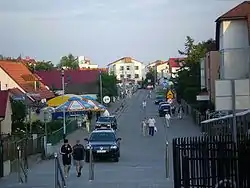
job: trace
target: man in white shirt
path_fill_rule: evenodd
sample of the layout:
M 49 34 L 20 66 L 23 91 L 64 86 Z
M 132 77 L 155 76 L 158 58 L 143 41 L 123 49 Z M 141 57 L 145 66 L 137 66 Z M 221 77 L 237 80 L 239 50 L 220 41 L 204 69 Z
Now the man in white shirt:
M 151 117 L 150 119 L 149 117 L 148 124 L 149 130 L 149 134 L 150 136 L 154 136 L 155 128 L 155 123 L 156 123 L 155 119 Z
M 165 120 L 167 128 L 171 127 L 170 126 L 170 121 L 171 117 L 169 113 L 166 113 L 165 116 Z
M 146 107 L 146 101 L 144 100 L 142 104 L 144 110 Z

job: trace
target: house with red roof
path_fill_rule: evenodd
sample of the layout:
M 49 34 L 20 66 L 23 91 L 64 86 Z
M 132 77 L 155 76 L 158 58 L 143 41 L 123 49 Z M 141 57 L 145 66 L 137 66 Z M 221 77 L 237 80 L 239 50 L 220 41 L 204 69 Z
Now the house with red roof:
M 249 73 L 249 56 L 250 34 L 250 1 L 244 1 L 224 14 L 217 18 L 216 23 L 216 36 L 217 50 L 220 51 L 221 56 L 220 71 L 220 79 L 240 79 L 248 77 Z
M 31 72 L 27 67 L 25 64 L 17 62 L 10 61 L 6 61 L 2 60 L 4 61 L 0 61 L 0 90 L 7 90 L 11 89 L 16 88 L 22 92 L 22 93 L 27 95 L 30 100 L 35 101 L 39 101 L 43 100 L 44 101 L 50 99 L 54 97 L 54 93 L 47 87 L 42 83 L 40 78 L 33 74 Z
M 65 93 L 70 94 L 80 94 L 78 95 L 85 94 L 98 94 L 99 90 L 99 85 L 97 82 L 98 78 L 100 74 L 100 71 L 107 71 L 105 70 L 101 70 L 98 69 L 94 70 L 64 70 L 65 91 Z M 52 90 L 57 91 L 58 91 L 58 95 L 62 90 L 62 74 L 60 70 L 53 70 L 51 71 L 37 71 L 35 72 L 42 81 L 44 85 L 45 85 Z
M 11 129 L 12 121 L 11 116 L 12 118 L 12 110 L 11 106 L 10 99 L 9 91 L 5 90 L 6 91 L 0 91 L 0 105 L 1 103 L 0 110 L 0 133 L 3 134 L 11 134 Z
M 171 75 L 171 77 L 175 78 L 177 73 L 178 73 L 179 69 L 185 64 L 185 58 L 169 58 L 169 60 L 167 62 L 169 71 Z

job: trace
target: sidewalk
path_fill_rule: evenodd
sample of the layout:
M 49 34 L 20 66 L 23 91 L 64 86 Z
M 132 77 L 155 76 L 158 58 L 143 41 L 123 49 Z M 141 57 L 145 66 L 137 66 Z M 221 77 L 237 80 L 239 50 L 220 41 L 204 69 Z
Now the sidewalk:
M 84 129 L 80 128 L 67 136 L 67 140 L 68 139 L 70 144 L 73 145 L 75 144 L 77 139 L 83 140 L 83 138 L 88 137 L 88 132 Z M 12 172 L 10 175 L 2 178 L 0 178 L 0 187 L 7 187 L 12 184 L 18 183 L 17 174 L 16 172 Z M 41 157 L 41 154 L 35 154 L 37 155 L 33 155 L 28 158 L 29 167 L 30 167 L 29 171 L 34 167 L 43 161 Z M 121 109 L 120 107 L 123 101 L 121 100 L 116 102 L 111 104 L 111 105 L 108 109 L 111 114 L 114 114 L 118 115 L 120 111 L 116 109 Z M 53 151 L 57 152 L 59 151 L 62 144 L 62 141 L 54 146 L 53 147 Z

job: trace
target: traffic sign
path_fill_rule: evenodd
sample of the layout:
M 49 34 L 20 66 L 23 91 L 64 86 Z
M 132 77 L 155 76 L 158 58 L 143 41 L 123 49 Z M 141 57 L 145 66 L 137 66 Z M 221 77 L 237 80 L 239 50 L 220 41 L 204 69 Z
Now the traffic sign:
M 109 96 L 104 96 L 103 98 L 103 102 L 106 104 L 110 103 L 111 100 Z
M 170 89 L 167 94 L 167 98 L 169 99 L 173 99 L 174 97 L 174 95 L 172 91 Z

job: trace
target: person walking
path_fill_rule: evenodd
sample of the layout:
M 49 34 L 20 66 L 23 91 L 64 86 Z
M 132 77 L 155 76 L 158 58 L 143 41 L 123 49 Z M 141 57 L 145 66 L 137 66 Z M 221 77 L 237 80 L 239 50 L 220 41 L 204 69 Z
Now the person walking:
M 155 123 L 156 123 L 155 119 L 151 117 L 150 119 L 149 117 L 148 124 L 149 130 L 149 134 L 150 136 L 154 136 L 154 135 L 156 128 Z
M 180 103 L 178 110 L 178 118 L 181 119 L 182 119 L 184 110 L 181 104 Z
M 146 100 L 145 99 L 142 103 L 143 110 L 144 109 L 145 109 L 147 104 Z
M 170 126 L 170 121 L 171 117 L 169 113 L 166 113 L 165 116 L 165 122 L 168 129 Z
M 81 175 L 81 171 L 83 167 L 84 156 L 85 152 L 84 146 L 81 143 L 80 145 L 80 140 L 77 140 L 75 145 L 73 147 L 73 156 L 74 162 L 76 169 L 77 177 L 80 177 Z
M 147 119 L 145 118 L 142 122 L 142 135 L 145 136 L 147 135 Z
M 69 144 L 67 138 L 66 140 L 65 138 L 64 143 L 61 148 L 60 151 L 61 156 L 62 154 L 62 160 L 64 168 L 64 173 L 66 179 L 68 176 L 71 165 L 71 161 L 72 149 L 71 145 Z

